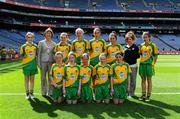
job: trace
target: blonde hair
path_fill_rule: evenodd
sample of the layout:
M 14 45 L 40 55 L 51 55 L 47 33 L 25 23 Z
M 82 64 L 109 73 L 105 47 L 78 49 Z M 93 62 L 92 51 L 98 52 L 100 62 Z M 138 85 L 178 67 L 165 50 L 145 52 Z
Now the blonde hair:
M 55 54 L 55 58 L 56 60 L 57 56 L 61 56 L 63 59 L 63 53 L 59 51 L 60 52 L 56 52 Z
M 130 37 L 134 42 L 136 39 L 136 37 L 133 31 L 129 31 L 125 36 L 125 40 L 128 40 Z
M 67 37 L 67 33 L 65 32 L 63 32 L 58 36 L 63 37 L 61 36 L 66 35 Z
M 96 33 L 94 32 L 99 31 L 101 34 L 101 29 L 99 28 L 94 28 L 93 32 Z
M 101 53 L 99 56 L 99 61 L 103 55 L 104 56 L 106 57 L 106 54 L 105 53 Z
M 143 32 L 142 36 L 143 38 L 146 34 L 150 39 L 151 37 L 151 36 L 149 32 Z
M 77 34 L 78 30 L 79 31 L 83 32 L 81 33 L 84 34 L 84 30 L 82 28 L 78 28 L 75 30 L 75 34 Z
M 115 31 L 112 31 L 109 35 L 109 39 L 112 35 L 113 36 L 116 38 L 117 41 L 117 35 Z
M 34 37 L 34 33 L 30 32 L 27 32 L 25 37 L 27 38 L 28 35 L 32 35 L 30 36 Z

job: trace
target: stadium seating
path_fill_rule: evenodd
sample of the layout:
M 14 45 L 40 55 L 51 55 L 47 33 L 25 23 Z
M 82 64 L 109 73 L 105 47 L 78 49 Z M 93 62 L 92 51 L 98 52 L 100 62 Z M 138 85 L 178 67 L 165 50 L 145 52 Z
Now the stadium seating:
M 16 31 L 0 29 L 0 44 L 6 46 L 8 48 L 13 48 L 17 50 L 18 52 L 20 45 L 21 45 L 26 42 L 25 37 L 26 32 L 22 31 Z M 158 46 L 160 51 L 176 51 L 174 50 L 176 49 L 180 49 L 180 44 L 179 35 L 171 35 L 165 34 L 162 34 L 158 35 L 158 38 L 154 37 L 152 37 L 152 41 Z M 35 36 L 35 41 L 33 42 L 37 43 L 41 40 L 44 39 L 43 35 L 37 32 L 34 32 Z M 118 35 L 118 37 L 117 42 L 121 44 L 125 44 L 124 35 L 124 34 L 122 35 Z M 142 34 L 137 34 L 136 37 L 136 44 L 139 45 L 143 42 L 141 35 Z M 57 44 L 59 41 L 59 33 L 54 33 L 53 39 Z M 86 33 L 85 32 L 84 37 L 85 39 L 90 40 L 93 38 L 92 34 Z M 69 38 L 70 42 L 76 38 L 75 33 L 69 33 Z M 107 33 L 103 33 L 101 37 L 107 41 L 108 41 L 108 35 Z M 168 46 L 171 46 L 175 48 L 175 49 L 174 49 Z M 160 39 L 162 40 L 159 40 Z
M 121 7 L 124 2 L 127 6 L 127 9 L 130 10 L 138 10 L 136 9 L 141 10 L 151 10 L 152 8 L 148 6 L 145 6 L 145 4 L 143 4 L 143 2 L 139 0 L 118 0 L 118 3 L 121 4 Z
M 159 35 L 159 39 L 160 38 L 168 44 L 169 44 L 175 48 L 178 49 L 180 49 L 180 38 L 179 40 L 180 36 L 180 35 Z
M 180 11 L 180 4 L 179 0 L 31 0 L 33 1 L 27 0 L 14 0 L 14 1 L 22 3 L 37 5 L 52 7 L 65 7 L 65 1 L 68 1 L 69 4 L 69 8 L 73 8 L 90 9 L 99 9 L 116 10 L 159 10 Z M 96 2 L 96 6 L 94 8 L 92 4 L 94 2 L 95 2 Z M 124 8 L 124 2 L 126 6 Z

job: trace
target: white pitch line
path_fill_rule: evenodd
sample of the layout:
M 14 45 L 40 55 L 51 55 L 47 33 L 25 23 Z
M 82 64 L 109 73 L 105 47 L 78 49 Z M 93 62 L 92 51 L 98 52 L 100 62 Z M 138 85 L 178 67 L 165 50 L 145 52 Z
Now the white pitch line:
M 151 93 L 154 95 L 174 95 L 178 94 L 179 96 L 180 92 L 161 92 L 159 93 Z M 143 94 L 141 93 L 135 93 L 138 94 Z
M 27 93 L 0 93 L 0 96 L 19 96 L 23 95 L 23 96 Z M 42 95 L 39 93 L 34 93 L 34 95 Z
M 180 95 L 180 92 L 161 92 L 159 93 L 152 93 L 152 95 Z M 24 97 L 25 93 L 0 93 L 0 96 L 22 96 L 23 95 Z M 41 93 L 34 93 L 34 95 L 41 95 Z M 142 94 L 140 93 L 135 93 L 138 94 Z

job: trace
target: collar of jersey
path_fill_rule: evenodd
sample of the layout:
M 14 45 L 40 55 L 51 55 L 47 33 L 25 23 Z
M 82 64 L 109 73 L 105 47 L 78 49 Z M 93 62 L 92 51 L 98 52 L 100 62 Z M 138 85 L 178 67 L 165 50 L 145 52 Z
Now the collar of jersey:
M 153 41 L 149 41 L 149 42 L 147 46 L 149 46 L 152 42 Z M 145 42 L 142 44 L 145 45 Z
M 116 45 L 112 45 L 112 43 L 110 43 L 110 46 L 114 47 L 118 45 L 116 42 Z
M 75 39 L 75 41 L 80 42 L 82 42 L 86 39 L 82 38 L 82 40 L 79 40 Z
M 61 67 L 63 67 L 63 64 L 60 66 L 56 63 L 55 64 L 56 66 Z
M 59 42 L 58 45 L 61 46 L 65 46 L 69 44 L 66 43 L 65 45 L 61 45 L 61 42 Z
M 31 43 L 26 42 L 26 45 L 30 46 L 34 46 L 32 45 L 34 44 L 33 41 L 31 45 L 29 44 Z
M 90 65 L 88 63 L 88 66 L 80 65 L 83 67 L 89 67 Z
M 124 62 L 124 60 L 122 64 L 118 63 L 117 62 L 116 60 L 116 64 L 120 66 L 122 66 L 122 65 L 126 63 Z
M 74 66 L 69 65 L 71 64 L 69 63 L 68 63 L 67 66 L 72 67 L 77 66 L 76 62 Z
M 102 62 L 99 62 L 98 65 L 103 66 L 101 67 L 106 67 L 107 65 L 107 64 L 104 66 L 100 63 Z
M 95 38 L 92 39 L 95 41 L 101 41 L 102 39 L 101 37 L 99 40 L 95 40 Z

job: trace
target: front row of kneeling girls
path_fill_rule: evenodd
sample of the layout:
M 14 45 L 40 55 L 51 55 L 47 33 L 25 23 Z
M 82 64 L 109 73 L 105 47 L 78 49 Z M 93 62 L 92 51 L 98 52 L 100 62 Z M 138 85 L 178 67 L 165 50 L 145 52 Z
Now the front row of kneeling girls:
M 127 93 L 129 90 L 129 75 L 131 72 L 129 65 L 123 61 L 123 55 L 121 52 L 117 52 L 115 56 L 116 60 L 116 63 L 115 63 L 110 66 L 110 65 L 106 63 L 106 54 L 102 53 L 99 57 L 100 62 L 94 67 L 92 67 L 89 63 L 89 57 L 87 53 L 84 53 L 81 58 L 81 64 L 80 66 L 75 63 L 76 56 L 75 53 L 71 52 L 69 53 L 68 58 L 69 63 L 66 65 L 64 65 L 63 60 L 63 55 L 60 51 L 55 54 L 55 61 L 56 61 L 52 66 L 50 73 L 51 79 L 51 83 L 53 86 L 53 90 L 52 99 L 53 97 L 55 103 L 60 103 L 65 99 L 68 105 L 69 104 L 76 104 L 78 100 L 84 103 L 86 102 L 89 103 L 93 101 L 94 98 L 97 103 L 100 103 L 102 102 L 107 104 L 109 103 L 111 98 L 113 99 L 114 104 L 122 104 L 126 98 L 127 97 Z

